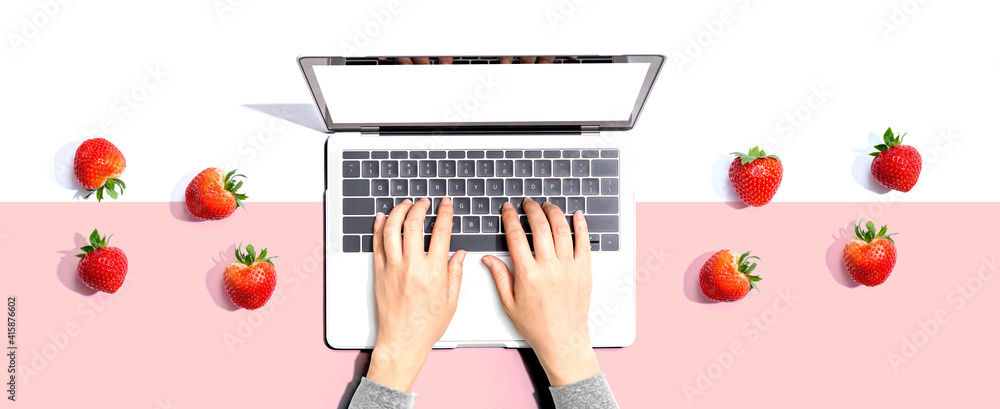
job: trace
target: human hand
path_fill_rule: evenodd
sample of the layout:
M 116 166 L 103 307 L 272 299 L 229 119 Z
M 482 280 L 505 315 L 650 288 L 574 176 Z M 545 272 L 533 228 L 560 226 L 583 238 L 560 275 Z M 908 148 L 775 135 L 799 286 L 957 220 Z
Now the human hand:
M 481 259 L 490 269 L 498 290 L 502 306 L 516 328 L 536 353 L 552 386 L 562 386 L 597 375 L 600 371 L 591 345 L 587 322 L 592 287 L 590 242 L 586 221 L 581 211 L 574 212 L 573 221 L 577 241 L 574 245 L 569 224 L 560 208 L 547 202 L 541 206 L 527 197 L 523 205 L 533 237 L 535 255 L 531 253 L 525 233 L 510 202 L 503 205 L 502 218 L 512 260 L 513 275 L 506 264 L 494 256 L 486 256 Z
M 412 203 L 407 199 L 393 208 L 388 217 L 381 213 L 377 214 L 373 229 L 374 284 L 377 330 L 376 341 L 367 378 L 401 391 L 409 392 L 432 347 L 443 335 L 456 311 L 462 276 L 462 266 L 466 253 L 461 250 L 448 259 L 451 235 L 453 210 L 451 200 L 446 198 L 441 201 L 428 252 L 424 252 L 424 221 L 430 201 L 425 198 Z

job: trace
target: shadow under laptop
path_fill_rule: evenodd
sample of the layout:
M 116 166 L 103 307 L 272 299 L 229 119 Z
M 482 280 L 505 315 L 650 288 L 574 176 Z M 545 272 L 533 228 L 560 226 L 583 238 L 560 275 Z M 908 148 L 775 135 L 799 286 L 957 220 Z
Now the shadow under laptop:
M 282 120 L 294 123 L 304 127 L 325 133 L 328 131 L 314 104 L 244 104 L 243 107 L 249 108 Z
M 370 366 L 372 350 L 359 350 L 354 365 L 354 370 L 352 379 L 346 386 L 341 399 L 338 405 L 338 409 L 344 409 L 348 408 L 353 397 L 360 383 L 362 377 L 366 375 L 368 366 Z

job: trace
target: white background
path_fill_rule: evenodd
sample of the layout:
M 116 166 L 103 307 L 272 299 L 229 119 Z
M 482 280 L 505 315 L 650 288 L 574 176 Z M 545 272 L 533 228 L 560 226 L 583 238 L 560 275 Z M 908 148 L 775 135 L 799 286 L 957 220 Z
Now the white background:
M 322 196 L 322 146 L 325 135 L 313 129 L 321 126 L 294 57 L 298 55 L 347 55 L 663 54 L 669 57 L 635 130 L 618 136 L 638 146 L 650 164 L 640 171 L 650 187 L 638 191 L 641 201 L 706 201 L 735 200 L 726 186 L 727 153 L 761 144 L 782 157 L 787 171 L 776 201 L 992 201 L 1000 199 L 994 179 L 1000 85 L 999 2 L 987 1 L 848 0 L 831 2 L 785 0 L 639 1 L 525 1 L 491 2 L 413 0 L 362 2 L 223 0 L 168 2 L 17 0 L 0 5 L 0 74 L 0 110 L 3 120 L 0 201 L 78 201 L 66 164 L 86 132 L 104 124 L 108 137 L 124 151 L 128 162 L 125 201 L 181 201 L 183 187 L 192 175 L 207 166 L 238 167 L 250 177 L 244 186 L 252 201 L 320 201 Z M 867 176 L 871 144 L 890 125 L 909 134 L 906 141 L 925 154 L 924 174 L 911 193 L 882 195 Z M 123 94 L 141 97 L 132 107 L 121 100 Z

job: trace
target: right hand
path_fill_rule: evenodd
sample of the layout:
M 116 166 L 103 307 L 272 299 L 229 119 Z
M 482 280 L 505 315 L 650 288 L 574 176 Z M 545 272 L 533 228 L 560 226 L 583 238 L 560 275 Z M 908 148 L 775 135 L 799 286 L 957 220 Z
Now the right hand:
M 504 262 L 493 256 L 485 256 L 481 259 L 491 271 L 503 308 L 518 331 L 535 351 L 552 386 L 561 386 L 591 377 L 600 373 L 591 344 L 587 323 L 592 285 L 590 244 L 586 221 L 580 211 L 573 214 L 576 242 L 574 246 L 569 225 L 561 209 L 547 202 L 542 205 L 526 198 L 523 205 L 532 232 L 535 251 L 533 256 L 514 207 L 508 202 L 503 205 L 502 218 L 512 261 L 513 275 Z

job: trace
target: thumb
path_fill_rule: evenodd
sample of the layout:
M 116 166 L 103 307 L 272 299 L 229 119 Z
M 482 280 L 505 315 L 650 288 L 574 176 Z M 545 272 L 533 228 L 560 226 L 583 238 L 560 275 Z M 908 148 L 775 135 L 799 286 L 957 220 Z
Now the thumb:
M 463 273 L 463 264 L 467 253 L 463 250 L 458 250 L 453 254 L 448 263 L 448 269 L 449 275 L 448 286 L 450 298 L 454 301 L 457 301 L 461 285 Z
M 489 255 L 483 257 L 482 261 L 490 270 L 493 279 L 496 285 L 502 305 L 506 309 L 513 305 L 513 299 L 512 276 L 506 264 L 498 258 Z

